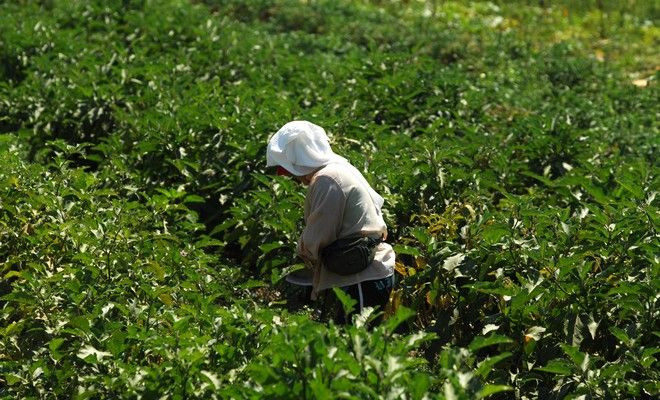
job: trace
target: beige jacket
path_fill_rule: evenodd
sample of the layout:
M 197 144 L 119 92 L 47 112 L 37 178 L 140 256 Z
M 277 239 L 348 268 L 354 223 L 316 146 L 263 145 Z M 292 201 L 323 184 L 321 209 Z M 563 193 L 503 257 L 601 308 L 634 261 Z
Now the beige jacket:
M 386 243 L 379 243 L 373 263 L 364 270 L 356 274 L 344 276 L 333 273 L 324 268 L 320 260 L 320 251 L 326 246 L 338 239 L 353 236 L 387 236 L 387 229 L 382 217 L 377 210 L 366 188 L 345 164 L 333 163 L 321 168 L 312 178 L 307 193 L 304 209 L 305 227 L 298 243 L 297 252 L 313 270 L 313 285 L 312 298 L 316 298 L 317 293 L 330 287 L 342 287 L 368 280 L 382 279 L 393 274 L 395 257 L 392 247 Z

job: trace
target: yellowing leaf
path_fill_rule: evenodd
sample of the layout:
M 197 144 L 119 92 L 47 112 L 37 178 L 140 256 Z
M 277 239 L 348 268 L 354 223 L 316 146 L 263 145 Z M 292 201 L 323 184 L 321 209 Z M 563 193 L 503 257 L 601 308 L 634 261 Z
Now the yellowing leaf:
M 426 298 L 426 302 L 430 305 L 433 305 L 434 301 L 434 298 L 433 291 L 429 291 L 428 293 L 427 291 L 425 298 Z
M 4 278 L 7 279 L 14 277 L 22 278 L 23 277 L 20 271 L 16 271 L 12 270 L 13 271 L 10 271 L 6 274 L 5 274 Z
M 168 306 L 172 306 L 174 303 L 174 301 L 172 297 L 167 293 L 162 293 L 158 295 L 158 296 L 161 301 Z
M 542 333 L 546 331 L 547 329 L 543 327 L 539 326 L 533 326 L 526 330 L 524 337 L 525 344 L 526 343 L 527 343 L 532 340 L 533 340 L 537 341 L 541 339 L 542 335 Z
M 161 280 L 163 279 L 165 275 L 165 271 L 161 265 L 157 262 L 153 261 L 148 264 L 148 266 L 149 270 L 154 274 L 157 280 Z
M 600 62 L 603 62 L 605 59 L 605 54 L 602 50 L 598 49 L 596 49 L 594 53 L 595 58 Z
M 543 268 L 539 271 L 541 275 L 542 276 L 547 279 L 548 278 L 552 277 L 554 273 L 554 271 L 552 267 L 546 267 L 544 268 Z
M 476 213 L 473 207 L 469 204 L 465 204 L 464 206 L 468 211 L 470 215 L 471 219 L 476 219 Z
M 401 302 L 402 290 L 398 289 L 396 290 L 392 290 L 390 294 L 389 300 L 385 308 L 385 319 L 386 319 L 394 315 L 400 306 Z
M 446 309 L 451 305 L 452 305 L 453 300 L 452 296 L 448 294 L 444 294 L 444 295 L 438 297 L 436 300 L 437 305 L 439 309 Z
M 648 86 L 648 80 L 646 79 L 637 79 L 632 81 L 633 85 L 643 88 Z
M 396 263 L 395 261 L 395 270 L 400 274 L 405 277 L 409 275 L 408 274 L 407 269 L 405 265 L 397 261 Z

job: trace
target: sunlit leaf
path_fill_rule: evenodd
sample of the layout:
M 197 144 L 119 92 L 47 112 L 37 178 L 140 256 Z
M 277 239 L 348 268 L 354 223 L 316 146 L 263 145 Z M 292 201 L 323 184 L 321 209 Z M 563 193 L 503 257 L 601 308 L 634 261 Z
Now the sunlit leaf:
M 561 375 L 570 375 L 572 372 L 572 367 L 569 363 L 564 360 L 560 359 L 556 359 L 548 362 L 545 366 L 536 368 L 537 370 L 551 373 Z
M 477 398 L 480 399 L 485 398 L 494 394 L 495 394 L 508 391 L 512 391 L 513 389 L 512 387 L 505 385 L 499 385 L 487 384 L 479 393 L 478 391 Z
M 77 357 L 82 359 L 89 363 L 96 363 L 102 361 L 106 357 L 112 356 L 111 353 L 98 350 L 90 345 L 86 345 L 79 350 Z
M 498 344 L 503 344 L 510 343 L 513 341 L 508 337 L 501 335 L 493 334 L 487 337 L 483 336 L 479 336 L 472 340 L 472 341 L 468 347 L 471 351 L 475 351 L 480 349 L 486 347 Z

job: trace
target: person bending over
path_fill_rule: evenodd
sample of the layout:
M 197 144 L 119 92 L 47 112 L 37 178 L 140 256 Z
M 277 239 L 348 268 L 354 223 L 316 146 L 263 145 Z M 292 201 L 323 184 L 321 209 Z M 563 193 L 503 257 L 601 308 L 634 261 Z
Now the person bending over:
M 267 150 L 267 167 L 277 167 L 278 174 L 292 176 L 308 187 L 304 205 L 304 218 L 305 226 L 297 245 L 297 253 L 305 262 L 311 276 L 311 300 L 316 299 L 320 292 L 338 286 L 357 302 L 356 313 L 367 307 L 384 308 L 394 284 L 394 271 L 395 255 L 391 246 L 383 241 L 387 238 L 387 228 L 381 213 L 384 200 L 368 183 L 361 173 L 347 160 L 333 152 L 324 129 L 308 121 L 293 121 L 286 124 L 269 139 Z M 349 323 L 351 315 L 347 316 L 340 310 L 336 323 Z

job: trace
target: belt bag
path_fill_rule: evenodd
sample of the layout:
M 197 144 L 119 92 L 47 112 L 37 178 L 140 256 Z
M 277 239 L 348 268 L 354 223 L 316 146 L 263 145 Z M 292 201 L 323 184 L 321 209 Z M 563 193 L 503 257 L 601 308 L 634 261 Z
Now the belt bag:
M 362 271 L 368 267 L 374 259 L 377 245 L 382 242 L 381 238 L 376 239 L 368 237 L 350 237 L 336 240 L 321 251 L 321 256 L 324 266 L 330 271 L 339 275 L 351 275 Z

